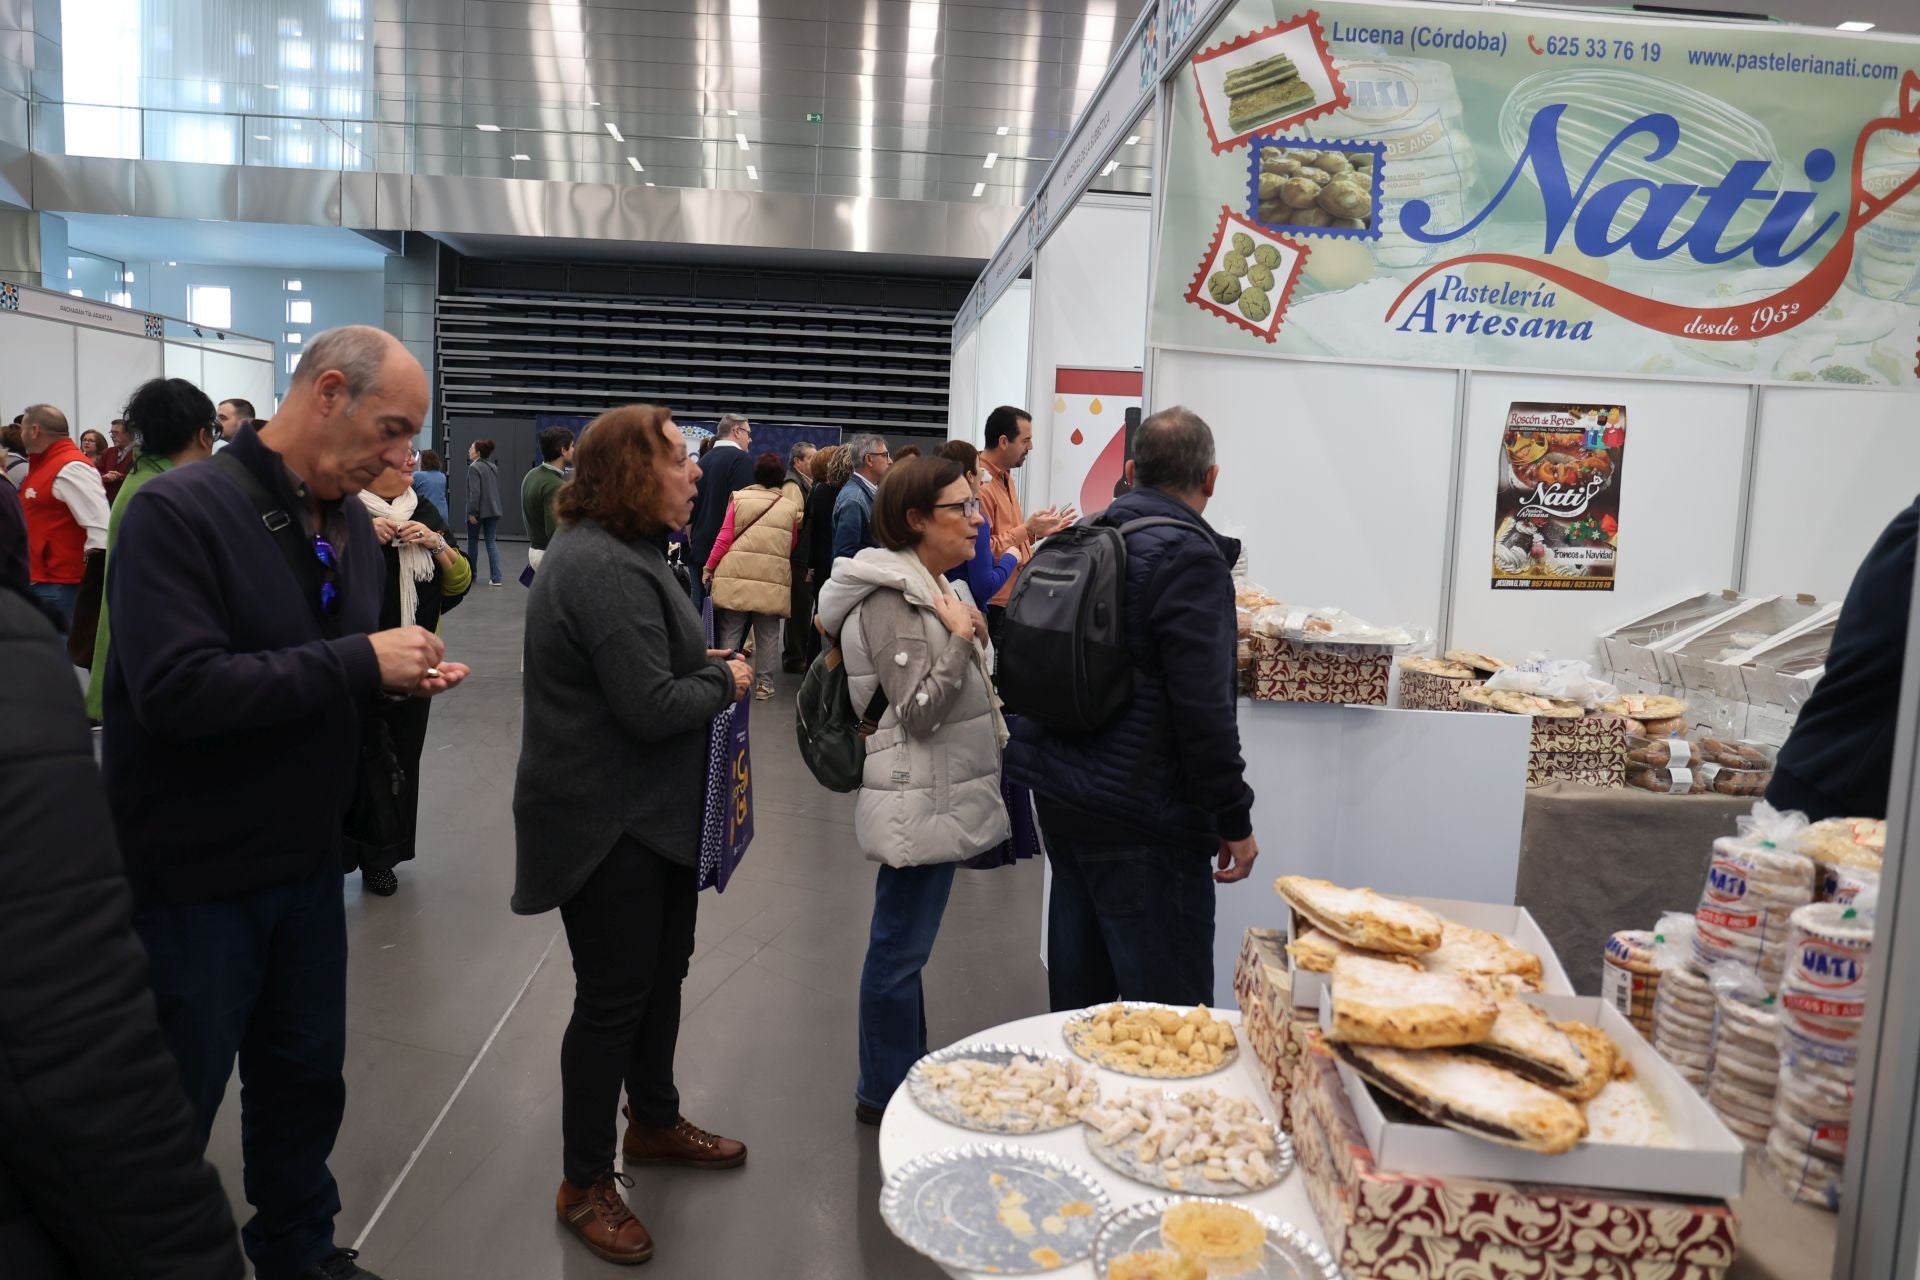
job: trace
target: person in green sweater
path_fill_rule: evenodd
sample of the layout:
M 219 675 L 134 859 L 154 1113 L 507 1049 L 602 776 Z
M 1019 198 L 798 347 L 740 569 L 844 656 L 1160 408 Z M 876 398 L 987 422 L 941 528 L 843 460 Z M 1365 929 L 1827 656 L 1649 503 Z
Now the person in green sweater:
M 544 462 L 526 474 L 522 484 L 521 498 L 523 513 L 530 540 L 529 565 L 536 570 L 556 528 L 554 500 L 563 483 L 565 471 L 570 463 L 576 440 L 574 434 L 565 427 L 552 427 L 540 432 L 539 442 Z
M 138 446 L 137 460 L 119 488 L 110 512 L 105 568 L 109 570 L 125 509 L 146 481 L 174 467 L 203 461 L 210 457 L 218 434 L 213 401 L 191 382 L 180 378 L 155 378 L 141 385 L 131 396 L 125 408 L 126 429 Z M 109 610 L 103 593 L 86 700 L 87 716 L 97 724 L 103 717 L 104 682 L 110 641 Z

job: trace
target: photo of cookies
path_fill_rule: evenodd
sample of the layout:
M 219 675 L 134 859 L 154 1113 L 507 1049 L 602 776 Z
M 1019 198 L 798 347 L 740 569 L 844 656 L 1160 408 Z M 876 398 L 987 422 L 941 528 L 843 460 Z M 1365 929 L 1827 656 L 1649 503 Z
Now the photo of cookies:
M 1187 295 L 1189 301 L 1215 313 L 1271 343 L 1284 317 L 1287 300 L 1305 260 L 1306 247 L 1277 236 L 1223 206 L 1215 237 Z
M 1249 212 L 1255 221 L 1274 230 L 1311 234 L 1377 238 L 1380 215 L 1380 185 L 1383 180 L 1384 148 L 1380 143 L 1327 142 L 1311 139 L 1262 139 L 1255 139 L 1249 162 Z
M 1343 83 L 1335 69 L 1316 16 L 1309 14 L 1245 35 L 1197 54 L 1191 61 L 1194 81 L 1215 152 L 1225 151 L 1257 135 L 1273 133 L 1338 109 L 1349 101 Z

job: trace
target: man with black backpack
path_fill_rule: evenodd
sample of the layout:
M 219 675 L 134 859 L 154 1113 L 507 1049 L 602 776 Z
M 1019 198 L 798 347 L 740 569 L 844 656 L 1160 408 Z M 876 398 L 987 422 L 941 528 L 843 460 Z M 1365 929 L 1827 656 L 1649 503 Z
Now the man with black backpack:
M 1005 763 L 1010 778 L 1032 789 L 1054 877 L 1049 910 L 1049 992 L 1053 1010 L 1073 1009 L 1119 998 L 1188 1005 L 1213 1001 L 1214 884 L 1244 880 L 1258 854 L 1237 728 L 1235 603 L 1231 572 L 1240 544 L 1214 532 L 1202 517 L 1219 477 L 1212 432 L 1198 415 L 1176 406 L 1141 423 L 1126 474 L 1134 488 L 1095 520 L 1062 534 L 1035 557 L 1009 605 L 1002 670 L 1045 662 L 1044 683 L 1006 689 L 1009 710 L 1021 713 Z M 1048 604 L 1083 595 L 1078 616 L 1049 629 Z M 1108 575 L 1117 589 L 1119 626 L 1109 627 L 1110 604 L 1091 589 Z M 1100 661 L 1109 648 L 1117 663 Z

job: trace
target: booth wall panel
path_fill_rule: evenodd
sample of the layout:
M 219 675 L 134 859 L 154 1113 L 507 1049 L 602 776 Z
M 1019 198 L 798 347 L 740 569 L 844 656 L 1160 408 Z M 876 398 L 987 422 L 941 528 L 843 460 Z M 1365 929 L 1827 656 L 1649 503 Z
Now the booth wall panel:
M 977 412 L 977 387 L 980 338 L 977 329 L 968 334 L 954 350 L 950 370 L 949 420 L 948 437 L 977 443 L 981 427 L 980 416 Z
M 1338 605 L 1372 622 L 1436 627 L 1440 619 L 1457 376 L 1452 371 L 1329 364 L 1161 350 L 1155 356 L 1154 405 L 1186 405 L 1213 426 L 1222 474 L 1206 518 L 1223 532 L 1245 540 L 1252 580 L 1292 605 Z
M 142 383 L 162 374 L 161 344 L 149 338 L 84 327 L 75 329 L 79 374 L 74 425 L 78 428 L 95 428 L 105 432 L 113 418 L 120 416 L 131 393 Z
M 1826 601 L 1843 598 L 1859 563 L 1887 524 L 1920 493 L 1920 430 L 1916 430 L 1914 395 L 1771 387 L 1762 390 L 1745 590 L 1766 594 L 1811 593 Z
M 216 349 L 208 349 L 203 354 L 203 381 L 198 384 L 216 403 L 224 399 L 241 398 L 249 400 L 259 413 L 270 417 L 275 403 L 276 371 L 273 362 L 240 356 Z
M 64 323 L 0 311 L 0 395 L 4 395 L 4 421 L 9 422 L 28 405 L 40 403 L 53 404 L 71 417 L 75 416 L 76 388 L 74 327 Z
M 1070 211 L 1063 225 L 1041 246 L 1034 265 L 1030 388 L 1023 401 L 1033 414 L 1035 448 L 1025 467 L 1027 491 L 1042 506 L 1041 496 L 1049 494 L 1054 451 L 1053 412 L 1056 367 L 1138 369 L 1145 350 L 1151 223 L 1150 203 L 1144 198 L 1116 207 L 1090 197 Z
M 183 378 L 199 386 L 203 385 L 204 369 L 201 349 L 196 346 L 170 342 L 164 344 L 164 376 Z
M 1032 285 L 1029 280 L 1016 281 L 987 312 L 978 327 L 979 343 L 978 371 L 972 433 L 967 438 L 979 445 L 985 418 L 992 408 L 1003 404 L 1024 405 L 1028 392 L 1032 313 Z
M 1750 389 L 1740 386 L 1509 374 L 1475 374 L 1470 382 L 1460 484 L 1451 644 L 1520 659 L 1537 649 L 1559 658 L 1591 658 L 1599 633 L 1693 593 L 1730 586 L 1736 558 Z M 1621 468 L 1620 545 L 1616 587 L 1613 591 L 1497 590 L 1491 586 L 1491 560 L 1501 441 L 1510 404 L 1517 401 L 1620 404 L 1627 410 L 1627 441 Z

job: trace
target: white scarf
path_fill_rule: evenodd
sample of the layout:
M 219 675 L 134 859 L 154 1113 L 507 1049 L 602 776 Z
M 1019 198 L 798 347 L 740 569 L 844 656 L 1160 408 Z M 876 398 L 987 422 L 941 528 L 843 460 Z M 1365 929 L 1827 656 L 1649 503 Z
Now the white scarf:
M 418 604 L 418 584 L 432 582 L 436 566 L 433 556 L 422 543 L 396 543 L 400 570 L 400 626 L 410 626 L 415 624 Z M 411 521 L 418 504 L 418 494 L 410 488 L 391 501 L 379 497 L 369 490 L 360 492 L 359 498 L 373 516 L 382 517 L 399 524 Z

